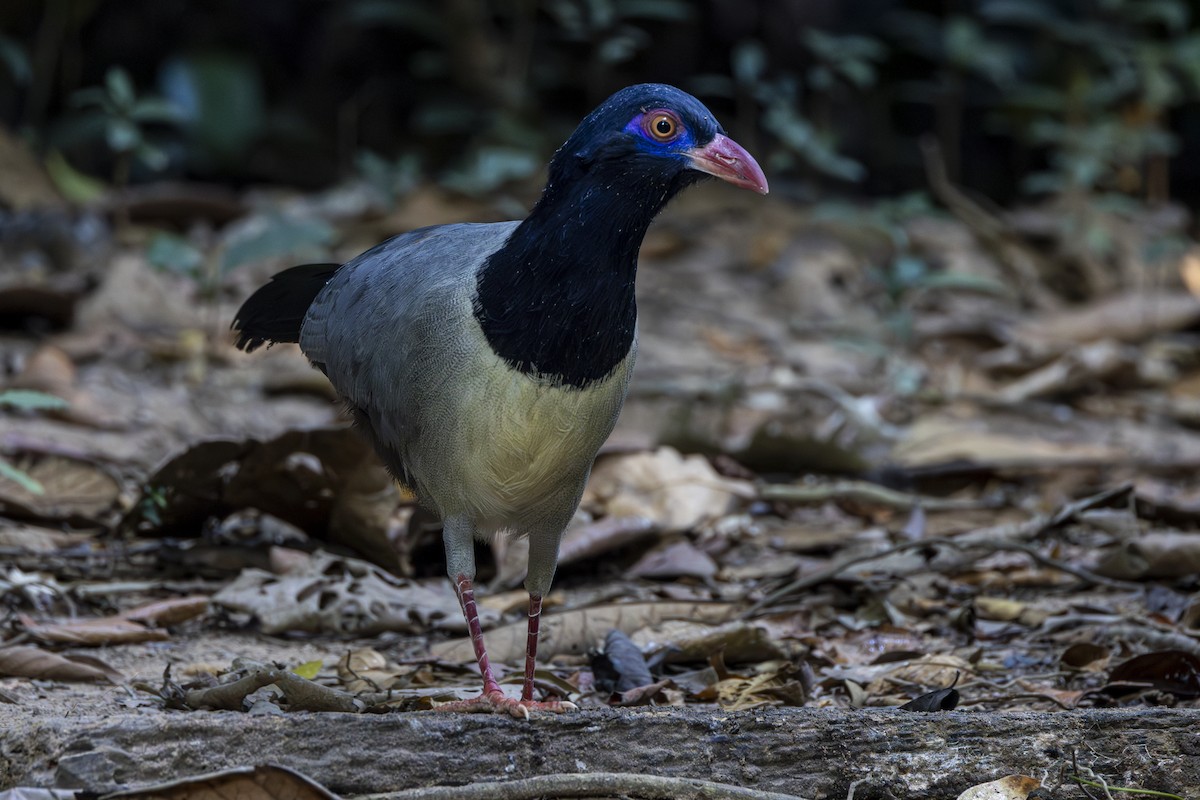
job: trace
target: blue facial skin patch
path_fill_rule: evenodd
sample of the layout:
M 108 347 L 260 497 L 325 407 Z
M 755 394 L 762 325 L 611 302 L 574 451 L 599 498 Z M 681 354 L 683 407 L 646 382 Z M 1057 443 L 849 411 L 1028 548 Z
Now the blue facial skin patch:
M 680 130 L 675 138 L 667 142 L 662 142 L 654 139 L 644 126 L 645 121 L 648 116 L 656 116 L 663 112 L 659 110 L 652 110 L 635 116 L 626 126 L 624 132 L 637 136 L 639 148 L 649 153 L 659 154 L 666 153 L 681 153 L 694 147 L 695 143 L 691 130 L 681 120 L 677 123 Z

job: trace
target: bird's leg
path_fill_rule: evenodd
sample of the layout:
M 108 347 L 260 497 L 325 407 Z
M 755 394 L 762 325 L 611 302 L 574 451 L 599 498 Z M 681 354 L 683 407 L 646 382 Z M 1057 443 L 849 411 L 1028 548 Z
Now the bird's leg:
M 524 680 L 522 694 L 522 701 L 531 701 L 533 696 L 534 676 L 536 665 L 536 657 L 542 598 L 539 594 L 530 593 L 528 616 L 527 643 Z
M 529 718 L 529 711 L 549 711 L 558 713 L 575 708 L 573 704 L 556 701 L 537 702 L 532 699 L 533 680 L 541 596 L 531 597 L 529 633 L 524 684 L 521 701 L 506 697 L 494 677 L 487 654 L 473 589 L 474 561 L 471 526 L 460 519 L 446 520 L 443 533 L 449 568 L 467 625 L 483 682 L 483 692 L 479 697 L 437 705 L 433 710 L 488 713 L 506 713 L 519 718 Z
M 473 591 L 472 580 L 464 574 L 459 574 L 455 581 L 455 587 L 467 624 L 480 672 L 484 683 L 483 696 L 495 694 L 504 696 L 493 675 L 486 649 Z
M 538 629 L 541 604 L 540 596 L 531 595 L 528 636 L 524 683 L 521 701 L 506 697 L 494 677 L 486 650 L 471 581 L 465 574 L 460 574 L 455 581 L 455 586 L 467 623 L 484 685 L 482 694 L 469 700 L 455 701 L 438 705 L 434 710 L 482 713 L 507 713 L 518 718 L 529 718 L 529 711 L 547 711 L 558 713 L 574 709 L 575 705 L 554 700 L 537 702 L 532 699 Z

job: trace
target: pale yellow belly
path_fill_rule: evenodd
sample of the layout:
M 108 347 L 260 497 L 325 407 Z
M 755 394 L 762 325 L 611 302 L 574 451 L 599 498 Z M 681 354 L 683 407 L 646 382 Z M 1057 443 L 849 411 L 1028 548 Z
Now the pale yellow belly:
M 522 376 L 493 381 L 479 388 L 484 394 L 475 408 L 489 411 L 474 415 L 464 438 L 463 492 L 460 496 L 470 515 L 486 528 L 504 527 L 527 514 L 531 509 L 565 496 L 573 497 L 581 490 L 596 453 L 613 428 L 627 389 L 629 365 L 622 365 L 611 377 L 584 390 L 540 384 Z

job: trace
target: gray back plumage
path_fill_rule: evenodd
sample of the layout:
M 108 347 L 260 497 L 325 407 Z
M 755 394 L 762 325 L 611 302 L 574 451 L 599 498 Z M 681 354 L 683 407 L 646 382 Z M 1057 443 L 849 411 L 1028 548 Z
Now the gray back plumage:
M 575 509 L 596 452 L 611 431 L 624 399 L 633 360 L 632 353 L 610 378 L 584 390 L 558 386 L 513 369 L 493 353 L 473 313 L 477 273 L 489 256 L 502 246 L 519 223 L 456 224 L 415 231 L 389 240 L 340 268 L 313 303 L 301 328 L 300 347 L 311 360 L 321 366 L 391 470 L 442 516 L 468 519 L 478 532 L 511 527 L 529 535 L 559 535 Z

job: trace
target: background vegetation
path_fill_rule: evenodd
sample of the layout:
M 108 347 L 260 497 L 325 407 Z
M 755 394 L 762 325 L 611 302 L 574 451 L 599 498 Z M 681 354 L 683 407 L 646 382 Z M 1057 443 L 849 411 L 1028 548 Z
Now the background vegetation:
M 535 174 L 578 117 L 616 87 L 646 79 L 676 83 L 701 95 L 765 161 L 774 186 L 805 198 L 816 192 L 898 194 L 926 186 L 919 138 L 936 136 L 950 180 L 1004 203 L 1084 192 L 1115 200 L 1193 199 L 1200 84 L 1200 37 L 1194 4 L 1183 0 L 547 0 L 257 0 L 253 2 L 166 0 L 8 0 L 0 10 L 0 119 L 49 158 L 60 184 L 83 194 L 69 170 L 121 184 L 165 177 L 320 187 L 357 174 L 395 194 L 425 176 L 464 193 L 482 193 Z

